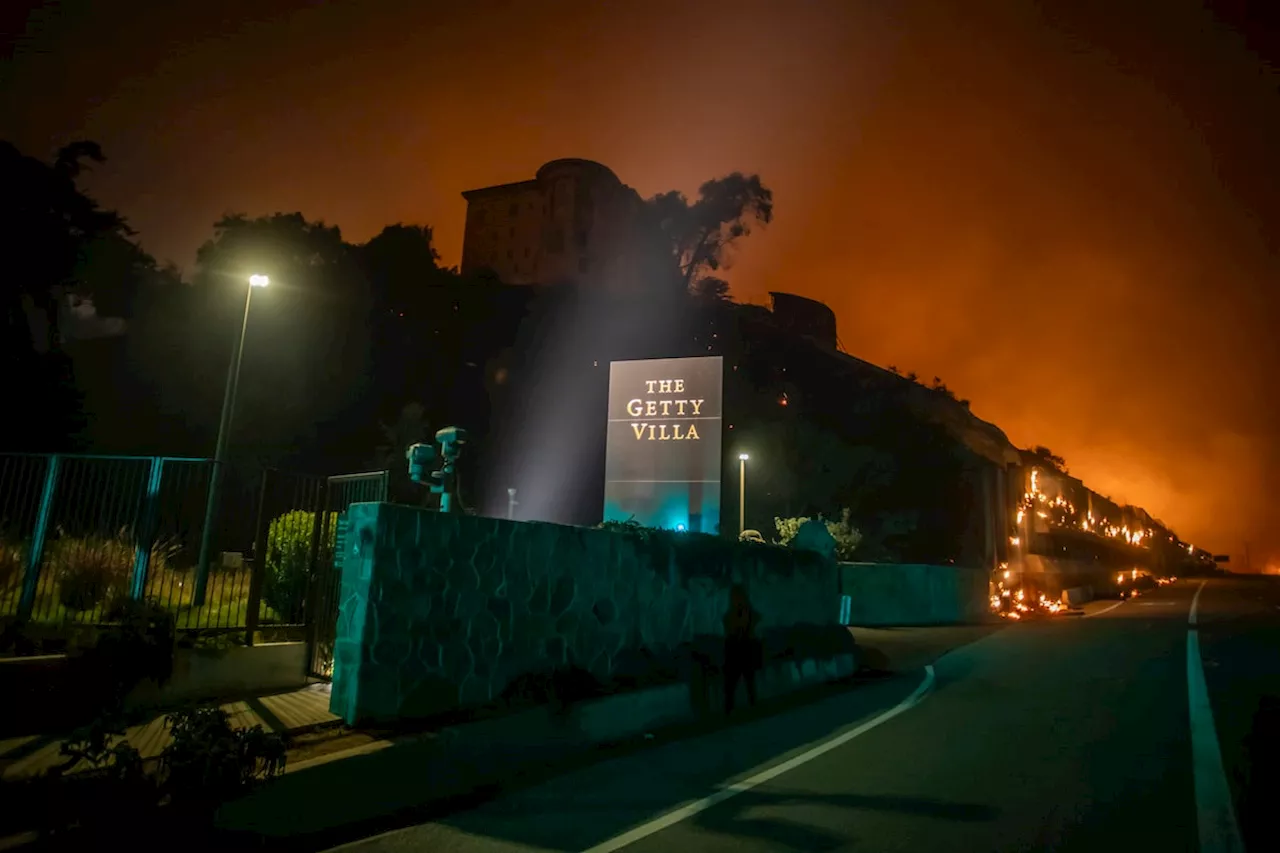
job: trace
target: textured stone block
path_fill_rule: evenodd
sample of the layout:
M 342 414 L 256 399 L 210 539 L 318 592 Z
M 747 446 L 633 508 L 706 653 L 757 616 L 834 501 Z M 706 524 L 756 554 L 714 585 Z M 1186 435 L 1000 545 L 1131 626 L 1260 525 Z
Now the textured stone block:
M 696 644 L 719 634 L 731 582 L 746 578 L 765 625 L 832 622 L 838 613 L 833 573 L 779 549 L 746 549 L 708 537 L 648 540 L 613 532 L 450 515 L 385 504 L 353 506 L 351 535 L 344 560 L 338 623 L 339 648 L 332 707 L 347 720 L 430 714 L 459 703 L 488 701 L 520 675 L 569 664 L 584 668 L 600 679 L 681 669 Z M 697 652 L 714 658 L 716 650 Z

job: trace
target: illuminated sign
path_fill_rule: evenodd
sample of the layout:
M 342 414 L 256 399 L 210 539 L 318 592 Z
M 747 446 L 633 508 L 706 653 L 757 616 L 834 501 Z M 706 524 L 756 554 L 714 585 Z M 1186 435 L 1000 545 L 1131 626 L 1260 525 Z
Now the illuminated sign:
M 722 442 L 722 357 L 705 357 L 611 362 L 610 373 L 604 517 L 606 521 L 633 521 L 645 526 L 713 533 L 719 528 Z

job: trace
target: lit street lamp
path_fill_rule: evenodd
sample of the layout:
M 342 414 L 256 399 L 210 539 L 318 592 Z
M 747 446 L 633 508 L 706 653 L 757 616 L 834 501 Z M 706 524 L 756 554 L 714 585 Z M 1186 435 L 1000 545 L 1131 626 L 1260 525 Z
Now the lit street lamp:
M 749 457 L 747 453 L 739 453 L 740 469 L 740 489 L 739 512 L 739 528 L 740 538 L 745 529 L 745 464 Z
M 251 274 L 249 278 L 241 330 L 236 342 L 229 367 L 216 443 L 211 480 L 209 489 L 199 555 L 195 588 L 193 592 L 193 604 L 198 606 L 204 603 L 211 554 L 213 525 L 215 520 L 218 497 L 225 466 L 227 448 L 237 389 L 253 289 L 269 286 L 269 277 L 263 274 Z

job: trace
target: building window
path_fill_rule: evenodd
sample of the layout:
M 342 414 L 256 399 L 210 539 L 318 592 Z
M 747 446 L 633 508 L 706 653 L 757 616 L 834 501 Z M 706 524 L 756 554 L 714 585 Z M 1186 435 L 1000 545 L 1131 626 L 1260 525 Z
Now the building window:
M 512 260 L 514 257 L 514 251 L 511 249 L 507 249 L 506 256 L 508 260 Z
M 580 273 L 587 273 L 589 269 L 589 259 L 586 257 L 580 257 L 578 263 L 578 269 Z
M 509 228 L 509 237 L 513 238 L 515 235 L 515 230 L 516 230 L 514 226 L 513 226 Z
M 527 259 L 530 255 L 530 249 L 526 246 L 523 250 L 523 257 Z
M 519 207 L 518 202 L 510 205 L 509 211 L 509 215 L 513 217 L 518 214 Z

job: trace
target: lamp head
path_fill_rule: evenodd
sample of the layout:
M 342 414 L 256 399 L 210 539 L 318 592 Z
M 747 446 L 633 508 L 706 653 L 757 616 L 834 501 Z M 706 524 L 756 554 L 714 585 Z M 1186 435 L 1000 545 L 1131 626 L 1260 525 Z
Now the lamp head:
M 269 283 L 269 276 L 262 274 L 254 274 L 249 277 L 249 282 L 252 287 L 266 287 Z
M 746 453 L 740 453 L 738 457 L 740 461 L 746 461 L 749 459 L 749 455 Z

